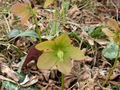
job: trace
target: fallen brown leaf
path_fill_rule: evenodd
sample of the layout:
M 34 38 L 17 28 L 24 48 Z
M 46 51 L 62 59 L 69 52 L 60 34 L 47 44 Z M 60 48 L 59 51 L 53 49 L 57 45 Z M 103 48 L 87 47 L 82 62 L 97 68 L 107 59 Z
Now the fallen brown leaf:
M 22 85 L 20 86 L 26 87 L 30 86 L 38 82 L 38 78 L 39 80 L 38 76 L 33 76 L 29 77 L 27 74 L 23 82 L 19 84 Z
M 0 76 L 0 80 L 4 80 L 9 81 L 13 83 L 17 83 L 15 81 L 5 77 L 1 75 Z
M 7 78 L 8 77 L 12 79 L 17 82 L 19 81 L 19 77 L 17 76 L 16 72 L 9 68 L 7 64 L 3 63 L 4 64 L 0 64 L 0 66 L 1 72 L 7 74 Z

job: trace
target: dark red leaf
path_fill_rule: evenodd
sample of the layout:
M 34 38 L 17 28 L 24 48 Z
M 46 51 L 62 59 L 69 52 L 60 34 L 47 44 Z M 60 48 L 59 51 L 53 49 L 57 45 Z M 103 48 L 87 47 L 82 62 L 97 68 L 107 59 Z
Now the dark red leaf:
M 28 54 L 25 61 L 23 65 L 23 67 L 26 67 L 29 62 L 33 60 L 36 62 L 37 62 L 38 58 L 42 53 L 44 51 L 40 51 L 35 48 L 35 46 L 33 46 L 28 50 Z

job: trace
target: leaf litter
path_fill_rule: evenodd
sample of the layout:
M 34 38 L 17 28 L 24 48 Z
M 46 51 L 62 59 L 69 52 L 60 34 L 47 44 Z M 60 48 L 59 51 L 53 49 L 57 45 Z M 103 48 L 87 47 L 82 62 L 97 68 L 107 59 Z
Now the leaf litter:
M 82 28 L 93 26 L 95 26 L 96 27 L 92 30 L 95 31 L 97 27 L 102 26 L 104 26 L 106 22 L 106 18 L 112 17 L 117 18 L 116 16 L 116 12 L 115 8 L 111 7 L 108 14 L 108 6 L 103 5 L 100 4 L 103 2 L 96 2 L 96 11 L 94 8 L 91 10 L 85 8 L 85 6 L 83 7 L 80 5 L 87 5 L 87 3 L 86 2 L 78 5 L 74 4 L 79 0 L 71 0 L 71 6 L 68 11 L 67 14 L 67 24 L 62 26 L 61 24 L 60 29 L 60 33 L 64 33 L 63 32 L 67 33 L 72 32 L 77 33 L 77 36 L 70 34 L 69 35 L 74 45 L 81 48 L 84 53 L 88 58 L 86 60 L 78 61 L 74 61 L 73 64 L 74 62 L 70 75 L 65 75 L 65 90 L 101 90 L 99 89 L 106 90 L 113 90 L 112 85 L 120 86 L 119 81 L 120 73 L 119 69 L 120 64 L 118 60 L 117 66 L 112 75 L 109 81 L 109 85 L 107 87 L 103 87 L 102 84 L 111 68 L 113 63 L 113 59 L 112 58 L 111 63 L 103 54 L 102 56 L 102 51 L 103 49 L 107 49 L 106 47 L 109 40 L 113 40 L 114 34 L 113 36 L 114 29 L 118 31 L 119 27 L 118 24 L 114 20 L 110 19 L 111 20 L 108 24 L 107 28 L 102 29 L 103 33 L 107 36 L 106 40 L 98 39 L 94 38 L 86 31 L 82 31 Z M 36 63 L 37 59 L 39 55 L 43 51 L 37 52 L 34 47 L 38 42 L 30 40 L 27 40 L 28 37 L 32 37 L 29 35 L 19 36 L 16 38 L 12 37 L 13 39 L 9 42 L 8 43 L 12 44 L 18 47 L 24 55 L 28 55 L 27 59 L 23 65 L 22 72 L 25 75 L 22 81 L 21 78 L 17 73 L 16 71 L 18 70 L 20 61 L 22 56 L 19 56 L 18 52 L 14 49 L 10 47 L 9 46 L 8 44 L 4 43 L 6 38 L 2 39 L 2 37 L 6 36 L 6 34 L 2 32 L 0 41 L 0 52 L 1 50 L 0 59 L 0 83 L 3 83 L 3 87 L 8 87 L 4 85 L 5 81 L 7 81 L 7 85 L 17 84 L 16 88 L 19 89 L 19 85 L 20 85 L 27 88 L 32 86 L 33 85 L 38 87 L 42 89 L 43 90 L 61 90 L 61 72 L 56 70 L 42 70 L 37 68 Z M 37 19 L 41 21 L 40 22 L 39 27 L 43 27 L 42 33 L 44 36 L 47 31 L 45 31 L 50 29 L 49 27 L 49 23 L 54 20 L 53 19 L 52 14 L 53 10 L 52 5 L 57 2 L 53 0 L 51 0 L 51 3 L 47 2 L 49 0 L 46 0 L 47 5 L 43 5 L 42 0 L 41 1 L 35 0 L 32 7 L 34 7 L 39 8 L 37 16 Z M 30 25 L 32 25 L 31 15 L 29 14 L 23 23 L 29 20 L 27 19 L 30 18 L 29 21 Z M 0 32 L 7 29 L 4 22 L 2 22 L 0 28 L 1 26 L 1 30 Z M 9 23 L 11 29 L 16 28 L 15 24 L 20 24 L 17 22 L 14 24 L 12 26 L 10 22 Z M 13 18 L 8 14 L 3 14 L 7 16 L 9 20 L 9 17 Z M 79 37 L 81 41 L 78 41 L 77 37 Z M 45 40 L 46 42 L 46 38 L 42 38 L 44 42 Z M 9 0 L 8 3 L 13 1 L 15 0 Z M 22 15 L 22 19 L 23 19 L 25 15 Z M 34 25 L 30 28 L 34 29 Z M 22 26 L 20 30 L 23 30 Z M 33 90 L 37 90 L 34 87 Z M 22 2 L 20 5 L 25 3 Z M 104 6 L 107 8 L 103 9 Z M 0 19 L 3 20 L 1 17 L 0 15 Z M 115 27 L 110 27 L 113 26 L 113 23 Z M 91 28 L 89 31 L 92 32 Z M 111 13 L 115 14 L 114 15 L 110 14 Z M 97 33 L 93 33 L 96 34 L 97 36 Z M 22 75 L 21 72 L 20 75 Z M 24 1 L 26 0 L 21 0 Z M 60 2 L 58 5 L 59 6 Z M 8 90 L 7 88 L 5 89 Z

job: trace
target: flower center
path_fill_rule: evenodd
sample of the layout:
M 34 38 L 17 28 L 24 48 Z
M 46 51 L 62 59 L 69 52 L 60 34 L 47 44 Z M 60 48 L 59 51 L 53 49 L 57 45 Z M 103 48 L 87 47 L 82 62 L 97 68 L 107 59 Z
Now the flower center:
M 57 55 L 60 61 L 63 61 L 64 52 L 62 50 L 58 50 Z

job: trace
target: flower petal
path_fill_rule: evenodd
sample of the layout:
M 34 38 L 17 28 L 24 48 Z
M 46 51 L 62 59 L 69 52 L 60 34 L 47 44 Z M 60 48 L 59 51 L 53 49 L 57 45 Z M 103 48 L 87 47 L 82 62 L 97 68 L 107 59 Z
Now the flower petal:
M 54 54 L 54 52 L 44 52 L 38 59 L 37 65 L 39 69 L 51 69 L 56 63 L 58 59 Z
M 67 34 L 62 34 L 62 35 L 56 38 L 55 41 L 56 44 L 61 47 L 62 46 L 69 46 L 71 43 L 71 41 Z
M 66 57 L 69 57 L 73 59 L 74 60 L 78 60 L 85 59 L 84 53 L 78 48 L 77 47 L 69 46 L 71 47 L 67 47 L 66 49 L 67 53 L 66 51 Z
M 66 75 L 70 74 L 72 66 L 72 64 L 70 60 L 67 60 L 63 62 L 58 62 L 57 65 L 59 71 Z
M 46 42 L 42 42 L 36 45 L 35 48 L 39 50 L 50 49 L 52 49 L 53 48 L 55 44 L 54 41 L 44 41 Z

